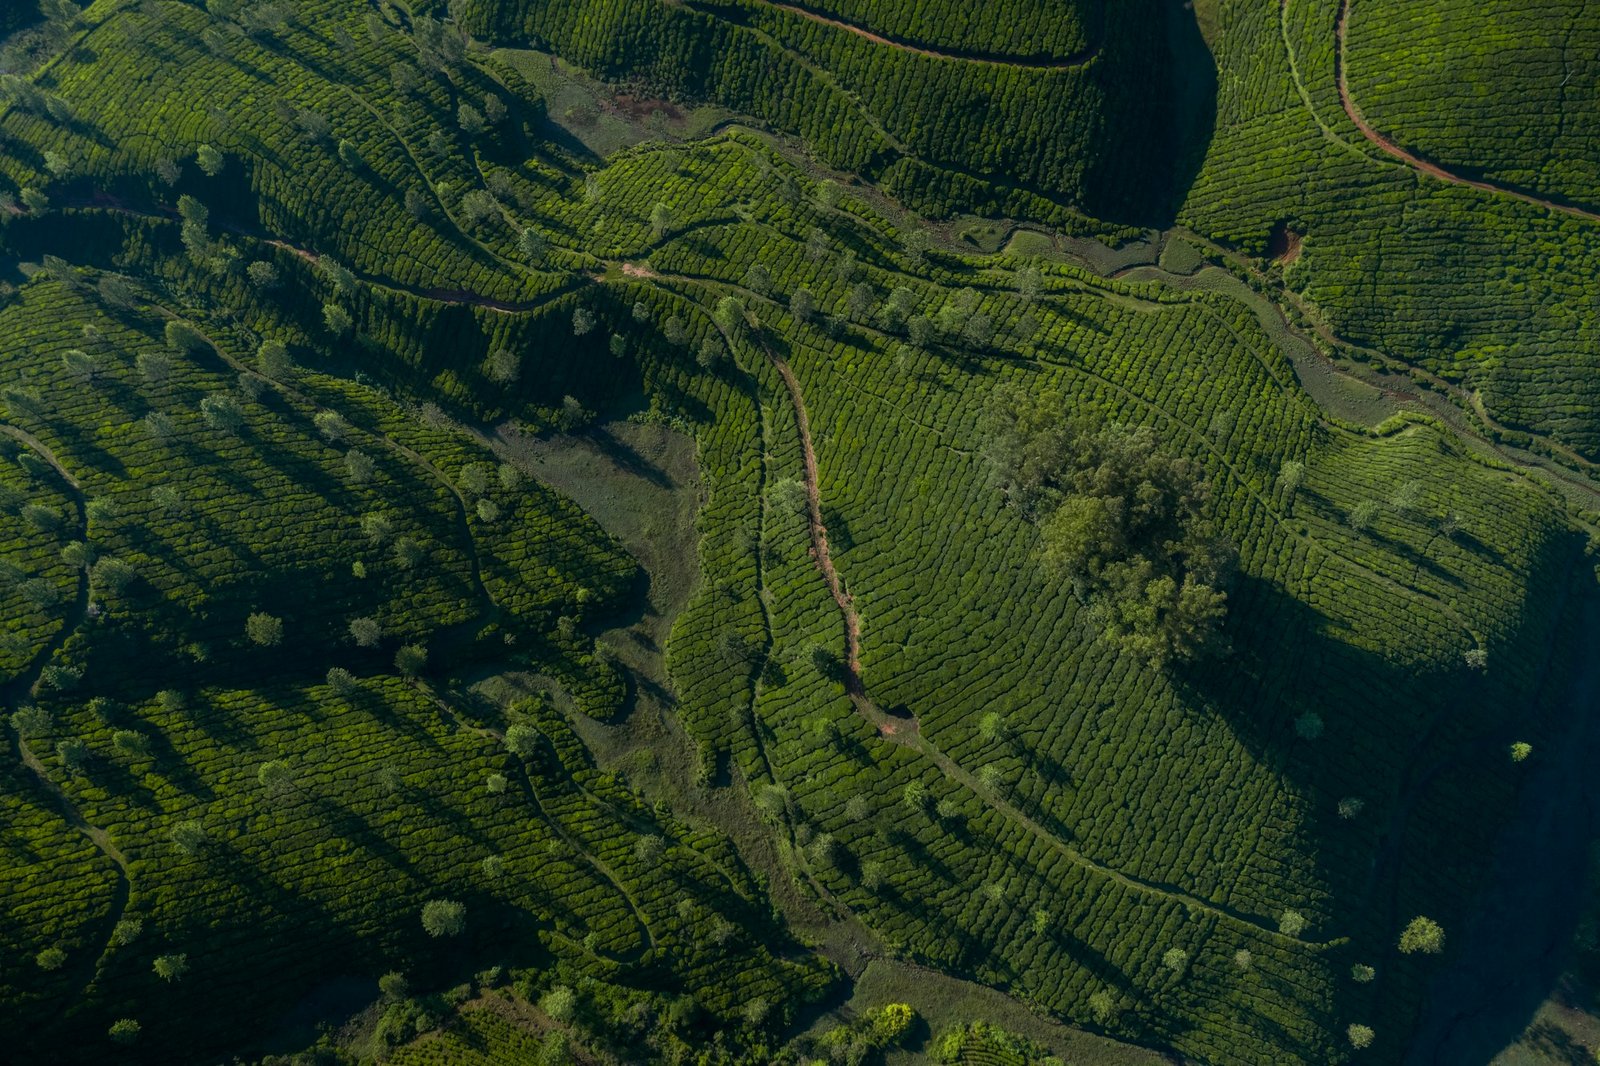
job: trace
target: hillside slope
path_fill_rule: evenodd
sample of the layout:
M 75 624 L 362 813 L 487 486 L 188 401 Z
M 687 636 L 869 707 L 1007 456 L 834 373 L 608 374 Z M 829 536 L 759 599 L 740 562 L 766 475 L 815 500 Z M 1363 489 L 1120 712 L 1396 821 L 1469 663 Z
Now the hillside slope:
M 852 20 L 934 52 L 957 38 L 955 9 L 727 4 L 456 5 L 465 22 L 315 0 L 276 20 L 247 5 L 104 0 L 70 25 L 74 44 L 11 91 L 0 121 L 0 334 L 11 338 L 0 415 L 6 771 L 0 1044 L 49 1061 L 201 1062 L 280 1051 L 293 1018 L 389 972 L 367 1050 L 406 1041 L 448 1016 L 460 1027 L 407 1053 L 468 1058 L 478 1027 L 521 1054 L 571 1043 L 582 1060 L 800 1063 L 825 1053 L 801 1034 L 874 954 L 984 983 L 1067 1023 L 1198 1062 L 1248 1066 L 1400 1061 L 1436 961 L 1400 948 L 1401 929 L 1423 914 L 1457 935 L 1523 790 L 1526 757 L 1567 734 L 1591 574 L 1595 487 L 1450 396 L 1453 381 L 1479 386 L 1486 409 L 1587 447 L 1591 413 L 1538 344 L 1585 337 L 1588 310 L 1530 296 L 1508 310 L 1483 283 L 1495 263 L 1561 273 L 1518 240 L 1559 240 L 1579 262 L 1590 223 L 1415 174 L 1340 127 L 1326 10 L 1223 5 L 1219 131 L 1184 210 L 1194 231 L 1119 250 L 1029 228 L 983 255 L 868 187 L 848 189 L 781 138 L 736 122 L 685 145 L 652 139 L 600 161 L 571 146 L 534 88 L 464 35 L 464 25 L 550 46 L 574 62 L 751 111 L 893 193 L 936 178 L 910 205 L 944 210 L 969 190 L 1076 225 L 1058 203 L 979 180 L 1023 172 L 1080 206 L 1152 148 L 1106 132 L 1135 73 L 1114 56 L 1161 22 L 1113 31 L 1091 6 L 1049 38 L 986 41 L 984 49 L 1100 50 L 1057 70 L 921 54 L 827 22 Z M 1223 658 L 1159 665 L 1128 652 L 1041 557 L 1041 527 L 1008 503 L 993 464 L 992 412 L 1020 395 L 1058 397 L 1063 417 L 1141 429 L 1210 484 L 1204 512 L 1237 553 Z M 651 652 L 667 674 L 634 667 L 615 642 L 658 578 L 592 500 L 505 443 L 591 433 L 597 410 L 689 434 L 700 479 L 684 605 Z M 1381 393 L 1339 355 L 1364 334 L 1444 375 L 1434 405 Z M 647 701 L 668 716 L 655 765 L 684 772 L 649 792 L 611 758 Z M 1455 329 L 1508 344 L 1466 360 L 1433 351 L 1427 300 L 1472 306 Z M 1273 267 L 1218 243 L 1262 244 L 1286 220 L 1307 236 L 1300 260 Z M 1407 240 L 1479 273 L 1399 272 Z M 1318 81 L 1283 57 L 1284 35 L 1317 59 Z M 918 161 L 889 142 L 889 122 L 936 157 Z M 660 473 L 612 443 L 614 459 L 648 481 Z M 981 110 L 992 93 L 1033 140 Z

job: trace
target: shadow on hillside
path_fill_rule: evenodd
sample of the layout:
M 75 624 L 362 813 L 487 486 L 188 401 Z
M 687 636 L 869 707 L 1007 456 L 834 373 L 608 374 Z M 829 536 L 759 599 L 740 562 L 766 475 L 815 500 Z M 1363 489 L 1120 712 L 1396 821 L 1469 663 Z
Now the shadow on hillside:
M 1289 793 L 1310 801 L 1294 833 L 1319 843 L 1314 890 L 1332 909 L 1310 933 L 1346 935 L 1380 967 L 1378 991 L 1394 997 L 1391 1024 L 1416 1025 L 1418 1002 L 1403 988 L 1426 974 L 1392 950 L 1398 926 L 1414 914 L 1438 915 L 1447 927 L 1494 925 L 1478 893 L 1491 865 L 1481 842 L 1503 839 L 1511 816 L 1544 825 L 1557 818 L 1588 823 L 1577 802 L 1541 800 L 1526 786 L 1512 794 L 1498 766 L 1483 766 L 1485 752 L 1503 751 L 1513 732 L 1567 727 L 1540 709 L 1541 699 L 1566 712 L 1569 677 L 1559 667 L 1543 675 L 1544 639 L 1533 633 L 1492 649 L 1506 673 L 1479 673 L 1436 654 L 1435 665 L 1404 664 L 1358 645 L 1358 625 L 1337 620 L 1273 583 L 1241 574 L 1232 591 L 1229 630 L 1235 651 L 1224 659 L 1176 671 L 1173 681 L 1180 699 L 1195 714 L 1220 716 L 1263 771 L 1276 775 Z M 1487 1034 L 1467 1052 L 1452 1020 L 1448 1056 L 1416 1063 L 1486 1061 L 1520 1031 L 1557 974 L 1531 959 L 1525 967 L 1494 967 L 1494 1010 L 1482 1006 L 1474 1026 Z M 1542 860 L 1518 865 L 1523 883 L 1512 894 L 1546 910 L 1573 861 L 1581 871 L 1585 834 L 1575 831 L 1535 849 Z M 1352 796 L 1365 800 L 1367 810 L 1350 821 L 1336 814 L 1340 799 Z M 1555 959 L 1576 918 L 1570 915 L 1546 920 L 1565 929 L 1553 939 Z M 1497 941 L 1482 957 L 1515 958 L 1508 946 Z M 1503 921 L 1498 938 L 1520 937 L 1518 921 Z M 1422 824 L 1448 802 L 1451 822 Z M 1351 986 L 1339 989 L 1355 1008 L 1361 1002 Z M 1386 971 L 1399 971 L 1400 984 L 1386 983 Z M 1528 691 L 1542 677 L 1544 694 Z M 1457 979 L 1484 981 L 1477 971 Z

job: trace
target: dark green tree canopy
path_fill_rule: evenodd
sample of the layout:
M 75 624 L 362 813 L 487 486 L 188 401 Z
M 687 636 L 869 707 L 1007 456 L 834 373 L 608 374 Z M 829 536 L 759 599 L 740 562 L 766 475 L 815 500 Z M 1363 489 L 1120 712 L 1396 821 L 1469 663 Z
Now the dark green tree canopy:
M 1101 425 L 1070 415 L 1060 394 L 1008 390 L 997 397 L 988 414 L 989 455 L 1008 500 L 1040 530 L 1039 558 L 1048 571 L 1069 581 L 1106 637 L 1155 666 L 1224 650 L 1221 628 L 1226 608 L 1226 586 L 1233 568 L 1233 552 L 1206 514 L 1211 488 L 1198 464 L 1164 448 L 1149 426 Z

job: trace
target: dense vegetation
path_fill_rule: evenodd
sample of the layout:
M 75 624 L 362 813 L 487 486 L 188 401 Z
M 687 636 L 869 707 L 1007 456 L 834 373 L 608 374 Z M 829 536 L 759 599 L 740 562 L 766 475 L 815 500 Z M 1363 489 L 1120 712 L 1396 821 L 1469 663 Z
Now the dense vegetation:
M 908 1001 L 841 1007 L 864 955 L 988 985 L 1124 1055 L 1149 1047 L 1216 1064 L 1400 1062 L 1437 972 L 1467 949 L 1477 886 L 1545 751 L 1569 750 L 1592 609 L 1593 300 L 1582 301 L 1595 221 L 1418 173 L 1366 141 L 1339 104 L 1333 3 L 1223 4 L 1216 14 L 1217 130 L 1176 232 L 1114 250 L 1182 178 L 1165 55 L 1172 6 L 1040 8 L 838 2 L 345 4 L 335 0 L 103 0 L 87 10 L 52 3 L 1 87 L 0 676 L 10 717 L 1 787 L 0 1044 L 36 1061 L 211 1061 L 304 1051 L 310 1061 L 868 1063 L 907 1047 L 956 1063 L 1035 1062 L 1050 1049 L 965 1016 L 920 1018 Z M 570 62 L 633 91 L 591 90 L 619 115 L 648 91 L 721 103 L 807 146 L 740 123 L 675 140 L 667 100 L 647 100 L 640 144 L 597 159 L 530 77 Z M 641 423 L 683 440 L 697 475 L 680 483 L 626 443 Z M 918 216 L 974 209 L 1008 220 L 987 244 Z M 598 451 L 623 504 L 562 470 Z M 685 529 L 626 500 L 683 498 Z M 360 1025 L 320 1038 L 307 1025 L 366 1009 Z M 1521 185 L 1514 150 L 1476 165 Z

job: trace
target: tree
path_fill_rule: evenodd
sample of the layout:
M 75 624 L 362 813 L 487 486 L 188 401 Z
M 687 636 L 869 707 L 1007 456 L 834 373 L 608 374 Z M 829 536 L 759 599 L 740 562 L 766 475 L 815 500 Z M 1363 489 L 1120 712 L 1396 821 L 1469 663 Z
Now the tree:
M 503 774 L 492 772 L 486 776 L 485 783 L 486 790 L 493 795 L 502 795 L 508 790 L 510 782 Z
M 142 760 L 150 757 L 151 749 L 149 738 L 140 732 L 129 730 L 117 730 L 112 733 L 112 748 L 117 755 L 133 760 Z
M 67 373 L 79 384 L 93 384 L 97 379 L 102 369 L 102 361 L 98 356 L 79 349 L 70 349 L 62 355 L 62 364 Z
M 191 354 L 206 347 L 206 342 L 203 336 L 190 324 L 177 319 L 170 319 L 164 327 L 164 339 L 169 348 L 179 354 Z
M 1000 743 L 1006 741 L 1009 737 L 1009 729 L 1002 714 L 995 711 L 988 711 L 979 720 L 979 734 L 987 741 L 994 743 Z
M 216 431 L 230 435 L 237 435 L 245 425 L 245 414 L 238 400 L 228 393 L 215 393 L 202 399 L 200 406 L 200 412 L 203 419 L 210 428 Z
M 1097 426 L 1068 414 L 1063 396 L 1052 391 L 1033 393 L 1010 390 L 1000 393 L 985 419 L 989 456 L 1008 501 L 1039 527 L 1041 561 L 1047 571 L 1068 580 L 1105 638 L 1158 669 L 1170 661 L 1193 659 L 1224 652 L 1225 586 L 1232 576 L 1233 551 L 1208 518 L 1210 487 L 1197 464 L 1165 450 L 1149 427 Z
M 673 222 L 673 213 L 671 207 L 663 202 L 656 202 L 652 208 L 650 218 L 653 236 L 658 240 L 663 238 Z
M 196 152 L 196 162 L 200 169 L 209 177 L 217 177 L 225 167 L 225 156 L 213 146 L 208 144 L 202 144 Z
M 365 169 L 366 163 L 357 146 L 349 140 L 342 139 L 338 142 L 337 151 L 338 158 L 345 166 L 353 172 L 359 172 Z
M 380 977 L 378 983 L 380 991 L 384 997 L 392 1002 L 404 999 L 409 991 L 409 983 L 403 974 L 391 971 Z
M 196 820 L 187 820 L 175 824 L 170 831 L 170 837 L 180 853 L 191 856 L 198 854 L 208 842 L 208 836 L 203 827 L 202 823 Z
M 1117 1011 L 1115 996 L 1108 989 L 1100 989 L 1090 996 L 1088 1002 L 1090 1014 L 1096 1024 L 1106 1028 L 1116 1017 Z
M 1346 797 L 1339 800 L 1337 807 L 1337 812 L 1340 818 L 1347 820 L 1357 817 L 1365 807 L 1365 801 L 1358 797 Z
M 49 712 L 33 704 L 27 704 L 13 713 L 10 719 L 12 727 L 25 739 L 36 738 L 49 732 L 53 724 L 53 718 Z
M 396 653 L 394 661 L 395 666 L 403 676 L 409 679 L 417 677 L 425 667 L 427 660 L 427 653 L 424 647 L 414 644 L 409 644 L 401 647 Z
M 666 849 L 666 842 L 661 836 L 653 834 L 642 836 L 635 843 L 635 856 L 641 863 L 653 868 L 661 861 Z
M 713 371 L 727 359 L 727 348 L 723 342 L 718 336 L 708 334 L 702 341 L 696 356 L 696 362 L 701 369 L 708 371 Z
M 547 251 L 547 241 L 534 229 L 530 227 L 521 229 L 517 239 L 517 246 L 521 255 L 530 262 L 536 262 L 542 260 Z
M 146 351 L 139 354 L 136 358 L 136 366 L 140 374 L 148 384 L 158 385 L 164 382 L 169 374 L 172 366 L 172 361 L 170 357 L 162 353 Z
M 403 537 L 395 542 L 394 551 L 397 562 L 404 569 L 413 569 L 423 563 L 427 558 L 427 552 L 415 539 L 408 537 Z
M 1175 973 L 1182 973 L 1188 964 L 1189 956 L 1185 949 L 1174 947 L 1167 950 L 1162 956 L 1162 966 Z
M 106 559 L 99 560 L 90 571 L 90 586 L 113 595 L 122 595 L 139 577 L 139 571 L 134 569 L 133 564 L 107 555 Z
M 321 435 L 331 442 L 341 441 L 351 430 L 351 426 L 337 411 L 329 410 L 323 410 L 316 413 L 313 418 L 313 424 Z
M 135 917 L 120 919 L 114 927 L 109 942 L 114 946 L 126 946 L 134 942 L 142 934 L 143 924 L 142 919 Z
M 803 286 L 795 290 L 790 299 L 789 304 L 791 313 L 799 322 L 808 322 L 816 310 L 816 300 L 811 291 Z
M 386 513 L 374 511 L 364 515 L 361 522 L 362 532 L 375 544 L 381 544 L 387 541 L 393 534 L 395 530 L 395 522 Z
M 1292 507 L 1295 498 L 1304 481 L 1305 473 L 1304 465 L 1298 461 L 1288 460 L 1281 465 L 1277 481 L 1277 490 L 1287 506 Z
M 1531 744 L 1518 741 L 1511 744 L 1509 748 L 1509 754 L 1513 763 L 1520 763 L 1526 760 L 1531 754 L 1533 749 Z
M 1251 969 L 1253 965 L 1253 953 L 1248 949 L 1240 948 L 1234 954 L 1233 959 L 1235 967 L 1242 971 L 1247 971 Z
M 123 1046 L 129 1046 L 136 1042 L 140 1034 L 141 1028 L 140 1024 L 136 1019 L 128 1018 L 123 1018 L 114 1022 L 108 1029 L 108 1035 L 113 1042 Z
M 349 632 L 359 647 L 372 648 L 377 646 L 382 638 L 382 631 L 380 625 L 375 619 L 368 617 L 360 617 L 352 620 L 349 626 Z
M 1366 531 L 1371 527 L 1380 510 L 1379 506 L 1375 501 L 1365 500 L 1355 505 L 1348 514 L 1348 521 L 1351 527 L 1358 531 Z
M 279 340 L 269 339 L 261 344 L 257 352 L 257 366 L 264 375 L 276 379 L 284 378 L 292 371 L 294 364 L 286 345 Z
M 436 899 L 424 903 L 421 912 L 421 921 L 424 929 L 431 937 L 454 936 L 458 935 L 465 929 L 465 906 L 460 902 L 452 900 Z
M 537 752 L 542 736 L 537 728 L 523 723 L 512 724 L 507 730 L 504 742 L 508 751 L 522 758 L 530 758 Z
M 1362 1049 L 1369 1047 L 1375 1036 L 1374 1030 L 1363 1024 L 1351 1024 L 1347 1030 L 1347 1037 L 1353 1048 Z
M 88 762 L 89 754 L 89 749 L 83 741 L 74 737 L 67 737 L 58 742 L 56 746 L 56 755 L 63 769 L 70 773 L 80 773 Z
M 459 106 L 457 112 L 457 119 L 459 127 L 469 136 L 475 137 L 484 133 L 488 127 L 484 114 L 469 103 L 463 101 Z
M 1311 741 L 1319 739 L 1323 734 L 1325 727 L 1324 721 L 1321 716 L 1312 711 L 1307 711 L 1296 718 L 1294 729 L 1297 736 L 1304 740 Z
M 490 380 L 502 385 L 514 383 L 520 375 L 520 359 L 515 353 L 505 348 L 495 348 L 484 362 L 484 373 Z
M 347 669 L 340 667 L 333 667 L 326 673 L 326 682 L 335 695 L 346 698 L 355 694 L 360 691 L 358 679 Z
M 930 799 L 926 786 L 919 780 L 913 780 L 906 785 L 902 794 L 902 802 L 907 809 L 914 813 L 922 813 L 927 809 Z
M 375 472 L 375 463 L 367 454 L 358 449 L 351 449 L 346 453 L 344 458 L 346 470 L 352 482 L 358 485 L 368 483 Z
M 713 319 L 720 328 L 731 334 L 737 335 L 746 323 L 746 311 L 742 301 L 732 295 L 722 297 L 715 306 Z
M 1433 920 L 1424 916 L 1418 916 L 1408 923 L 1399 939 L 1398 946 L 1401 953 L 1412 954 L 1416 953 L 1437 954 L 1442 952 L 1444 944 L 1444 933 L 1441 927 Z
M 279 794 L 295 789 L 295 779 L 293 771 L 286 761 L 280 760 L 269 760 L 258 767 L 257 780 L 269 793 Z
M 284 630 L 283 619 L 262 612 L 255 612 L 248 616 L 245 626 L 246 637 L 255 645 L 265 647 L 276 646 L 282 642 Z
M 1287 909 L 1280 913 L 1278 920 L 1279 932 L 1288 937 L 1298 937 L 1304 930 L 1307 924 L 1305 917 L 1297 911 L 1292 909 Z
M 484 858 L 481 863 L 481 868 L 485 877 L 490 880 L 497 880 L 504 876 L 505 870 L 505 864 L 503 858 L 498 855 L 491 855 Z
M 1376 975 L 1375 968 L 1369 965 L 1361 964 L 1353 964 L 1351 971 L 1351 979 L 1357 983 L 1369 983 L 1375 979 Z
M 331 302 L 324 305 L 323 310 L 324 323 L 329 332 L 336 338 L 343 339 L 352 333 L 354 326 L 354 321 L 351 315 L 343 307 L 336 303 Z
M 577 1015 L 577 997 L 571 988 L 564 985 L 556 985 L 541 997 L 539 1004 L 540 1009 L 553 1020 L 561 1024 L 570 1024 Z
M 430 214 L 432 206 L 432 199 L 422 190 L 413 186 L 406 189 L 403 200 L 404 208 L 411 217 L 420 221 Z
M 57 946 L 51 946 L 39 951 L 35 957 L 35 964 L 41 969 L 47 971 L 53 971 L 61 969 L 65 964 L 67 960 L 66 952 Z
M 164 980 L 170 983 L 181 979 L 188 970 L 187 954 L 183 953 L 161 955 L 154 959 L 153 968 L 154 972 Z
M 573 310 L 572 321 L 572 331 L 574 336 L 581 337 L 591 332 L 595 325 L 596 320 L 592 312 L 583 307 L 578 307 Z

